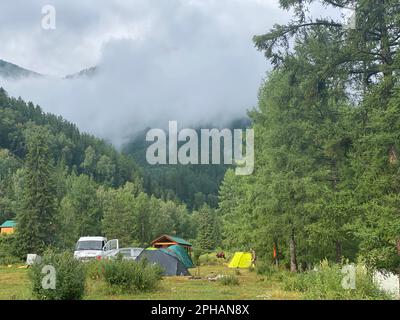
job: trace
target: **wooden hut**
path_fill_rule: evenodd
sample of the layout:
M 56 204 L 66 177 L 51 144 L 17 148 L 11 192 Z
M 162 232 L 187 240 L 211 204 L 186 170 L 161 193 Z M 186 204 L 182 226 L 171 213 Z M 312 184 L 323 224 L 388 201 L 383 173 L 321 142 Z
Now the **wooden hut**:
M 162 235 L 156 239 L 151 242 L 151 245 L 156 248 L 167 248 L 174 245 L 179 245 L 186 249 L 188 253 L 190 253 L 192 249 L 192 244 L 181 238 L 174 236 L 166 235 Z
M 12 220 L 8 220 L 6 221 L 0 225 L 0 234 L 10 234 L 14 233 L 16 224 L 16 222 Z

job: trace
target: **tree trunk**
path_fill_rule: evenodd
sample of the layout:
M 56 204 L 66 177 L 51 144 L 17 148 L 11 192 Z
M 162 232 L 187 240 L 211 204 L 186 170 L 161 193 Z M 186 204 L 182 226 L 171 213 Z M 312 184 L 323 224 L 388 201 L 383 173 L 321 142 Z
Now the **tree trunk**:
M 278 245 L 276 240 L 274 243 L 274 255 L 275 263 L 277 267 L 279 266 L 279 262 L 278 249 Z
M 400 257 L 400 238 L 398 238 L 396 242 L 397 248 L 397 253 Z M 399 286 L 399 296 L 400 294 L 400 266 L 398 270 Z
M 289 245 L 290 249 L 290 268 L 291 272 L 297 272 L 297 266 L 296 247 L 296 243 L 295 241 L 294 228 L 291 233 L 290 241 Z
M 390 38 L 388 26 L 385 18 L 388 14 L 385 10 L 385 6 L 383 0 L 379 5 L 382 16 L 380 18 L 380 54 L 382 65 L 384 79 L 387 84 L 389 84 L 390 88 L 392 87 L 393 83 L 393 60 L 390 43 Z
M 336 261 L 337 263 L 341 263 L 342 253 L 342 246 L 340 241 L 338 240 L 337 239 L 335 243 L 336 245 Z

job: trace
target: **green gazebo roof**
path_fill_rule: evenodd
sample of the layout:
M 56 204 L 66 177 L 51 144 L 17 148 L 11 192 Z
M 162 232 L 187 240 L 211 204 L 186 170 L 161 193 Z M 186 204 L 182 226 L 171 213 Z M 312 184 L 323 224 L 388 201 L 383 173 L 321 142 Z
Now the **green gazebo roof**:
M 9 228 L 14 227 L 16 226 L 16 222 L 12 220 L 9 220 L 5 221 L 1 226 L 0 224 L 0 228 Z
M 179 237 L 167 235 L 167 237 L 171 238 L 174 241 L 180 244 L 186 245 L 188 246 L 192 246 L 192 244 L 185 240 Z
M 179 237 L 167 235 L 164 234 L 151 242 L 153 244 L 158 242 L 164 238 L 165 240 L 165 238 L 171 241 L 181 245 L 188 246 L 192 246 L 192 244 L 185 240 Z

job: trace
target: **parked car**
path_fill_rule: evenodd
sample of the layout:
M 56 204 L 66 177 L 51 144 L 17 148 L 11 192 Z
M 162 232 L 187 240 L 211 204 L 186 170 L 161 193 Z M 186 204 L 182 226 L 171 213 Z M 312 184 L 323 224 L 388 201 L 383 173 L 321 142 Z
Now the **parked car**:
M 143 248 L 119 248 L 121 249 L 116 249 L 108 251 L 104 256 L 105 259 L 115 259 L 119 256 L 117 255 L 121 255 L 123 259 L 130 260 L 136 260 L 136 259 L 140 254 L 143 250 Z
M 93 237 L 89 236 L 86 237 L 81 237 L 78 241 L 74 253 L 74 257 L 79 260 L 84 261 L 95 259 L 101 259 L 109 252 L 113 250 L 117 250 L 119 247 L 118 239 L 114 239 L 107 242 L 107 238 L 98 236 Z

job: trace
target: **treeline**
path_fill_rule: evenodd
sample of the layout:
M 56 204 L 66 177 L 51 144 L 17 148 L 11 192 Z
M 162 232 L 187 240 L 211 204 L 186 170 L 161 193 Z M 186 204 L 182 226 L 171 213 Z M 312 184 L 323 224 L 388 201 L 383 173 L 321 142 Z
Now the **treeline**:
M 151 240 L 162 234 L 178 235 L 194 241 L 205 238 L 204 234 L 211 235 L 199 247 L 205 250 L 215 248 L 219 243 L 219 234 L 214 227 L 215 211 L 207 206 L 200 206 L 198 211 L 191 213 L 181 201 L 164 200 L 144 192 L 142 174 L 135 162 L 130 156 L 120 153 L 104 142 L 91 136 L 79 133 L 75 126 L 62 119 L 42 112 L 40 108 L 24 102 L 20 99 L 9 98 L 2 88 L 0 94 L 0 130 L 1 134 L 0 155 L 0 224 L 9 218 L 17 221 L 16 233 L 0 239 L 0 258 L 9 255 L 23 258 L 27 253 L 41 253 L 50 248 L 72 250 L 79 236 L 96 235 L 104 235 L 110 238 L 119 238 L 122 246 L 148 246 Z
M 219 187 L 229 166 L 224 164 L 214 165 L 159 165 L 153 166 L 148 164 L 145 158 L 147 149 L 152 143 L 145 140 L 146 132 L 143 132 L 124 146 L 124 152 L 132 156 L 143 169 L 143 185 L 146 192 L 163 199 L 180 201 L 184 203 L 192 210 L 196 210 L 206 205 L 216 209 L 218 205 L 218 195 Z M 226 128 L 237 129 L 244 129 L 250 127 L 250 120 L 245 116 L 244 118 L 231 121 Z M 206 128 L 215 128 L 224 129 L 212 124 L 203 127 Z M 200 137 L 200 128 L 196 128 L 199 135 Z M 221 160 L 223 158 L 221 152 Z
M 26 103 L 21 99 L 10 98 L 4 89 L 0 88 L 0 198 L 0 221 L 15 216 L 17 212 L 16 205 L 19 201 L 17 197 L 21 172 L 17 169 L 22 169 L 28 153 L 27 138 L 31 136 L 37 127 L 45 128 L 46 142 L 49 149 L 49 162 L 54 168 L 58 176 L 57 188 L 58 196 L 62 193 L 62 177 L 72 173 L 76 175 L 84 174 L 92 178 L 95 182 L 109 186 L 118 187 L 129 181 L 140 181 L 142 175 L 139 168 L 131 157 L 118 152 L 109 144 L 88 134 L 80 133 L 76 126 L 60 117 L 44 113 L 41 108 L 30 103 Z
M 400 267 L 400 165 L 399 161 L 400 139 L 400 86 L 399 82 L 400 60 L 399 50 L 400 8 L 398 1 L 322 1 L 324 5 L 337 8 L 352 5 L 356 8 L 356 26 L 347 28 L 339 23 L 326 19 L 312 20 L 307 18 L 306 5 L 317 1 L 281 1 L 283 9 L 294 9 L 295 15 L 289 25 L 277 25 L 268 33 L 254 38 L 257 48 L 263 51 L 274 67 L 260 90 L 258 108 L 250 113 L 255 131 L 256 167 L 254 176 L 239 177 L 228 171 L 221 187 L 219 211 L 224 221 L 223 241 L 226 246 L 239 248 L 255 246 L 257 252 L 268 260 L 274 261 L 274 247 L 277 259 L 295 271 L 306 268 L 325 258 L 331 261 L 358 260 L 370 266 L 398 272 Z
M 78 238 L 87 235 L 106 235 L 109 239 L 118 237 L 121 246 L 136 246 L 145 247 L 149 245 L 151 240 L 163 234 L 179 235 L 194 242 L 199 250 L 212 250 L 220 244 L 219 222 L 214 209 L 204 205 L 197 211 L 189 212 L 186 205 L 169 200 L 164 200 L 146 194 L 140 181 L 130 181 L 117 188 L 96 182 L 93 177 L 84 174 L 68 173 L 68 170 L 60 171 L 51 164 L 51 153 L 48 143 L 50 133 L 45 127 L 33 126 L 26 137 L 27 156 L 22 160 L 15 158 L 9 151 L 2 149 L 0 153 L 0 163 L 4 173 L 1 181 L 3 194 L 0 198 L 2 202 L 9 200 L 14 211 L 2 216 L 2 222 L 8 217 L 17 220 L 16 233 L 0 240 L 0 258 L 11 256 L 23 257 L 30 252 L 41 253 L 50 248 L 72 250 Z
M 7 149 L 16 157 L 21 159 L 25 158 L 27 151 L 25 137 L 26 133 L 33 125 L 46 127 L 50 133 L 48 141 L 53 164 L 68 167 L 69 171 L 74 171 L 78 174 L 84 173 L 92 177 L 99 183 L 105 183 L 111 186 L 119 186 L 130 180 L 141 177 L 140 171 L 134 160 L 130 157 L 116 151 L 114 147 L 104 141 L 85 133 L 81 133 L 75 125 L 65 120 L 60 116 L 56 116 L 52 114 L 46 113 L 38 106 L 33 105 L 31 102 L 25 103 L 21 98 L 17 99 L 9 97 L 4 89 L 0 87 L 0 148 Z

